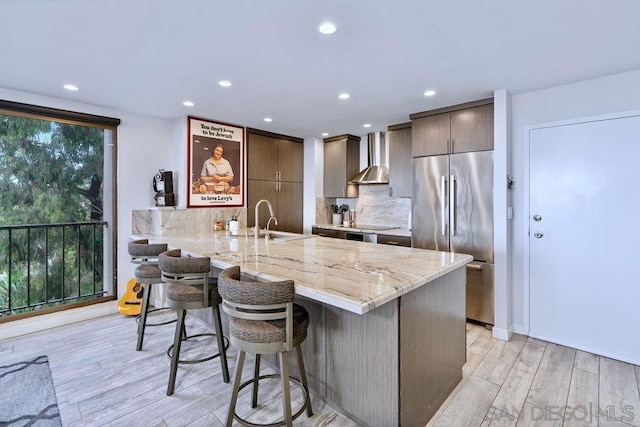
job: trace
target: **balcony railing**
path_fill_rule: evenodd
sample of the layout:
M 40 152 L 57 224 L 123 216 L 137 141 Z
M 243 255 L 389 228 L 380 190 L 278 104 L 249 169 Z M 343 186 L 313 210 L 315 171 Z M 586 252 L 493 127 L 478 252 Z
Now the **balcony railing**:
M 46 310 L 55 307 L 89 301 L 101 298 L 109 293 L 104 284 L 104 239 L 107 222 L 91 221 L 33 225 L 0 226 L 0 318 L 28 313 L 38 310 Z

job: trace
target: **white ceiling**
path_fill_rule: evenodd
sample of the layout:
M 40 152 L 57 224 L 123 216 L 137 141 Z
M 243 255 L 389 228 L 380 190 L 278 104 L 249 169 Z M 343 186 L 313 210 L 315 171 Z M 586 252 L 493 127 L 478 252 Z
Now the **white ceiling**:
M 372 123 L 372 130 L 386 130 L 386 126 L 409 121 L 409 114 L 493 96 L 494 89 L 506 89 L 514 94 L 640 68 L 640 0 L 531 0 L 110 0 L 0 0 L 0 87 L 45 95 L 166 118 L 192 115 L 299 137 L 320 137 L 322 132 L 364 134 L 363 123 Z M 325 19 L 336 22 L 340 31 L 332 36 L 322 36 L 316 29 Z M 71 93 L 61 87 L 66 83 L 75 83 L 81 91 Z M 217 82 L 225 78 L 234 84 L 228 88 L 220 87 Z M 433 98 L 422 96 L 428 88 L 439 92 Z M 345 101 L 338 99 L 340 92 L 350 92 L 351 98 Z M 193 100 L 195 107 L 183 107 L 183 100 Z M 272 124 L 262 121 L 266 116 L 273 118 Z

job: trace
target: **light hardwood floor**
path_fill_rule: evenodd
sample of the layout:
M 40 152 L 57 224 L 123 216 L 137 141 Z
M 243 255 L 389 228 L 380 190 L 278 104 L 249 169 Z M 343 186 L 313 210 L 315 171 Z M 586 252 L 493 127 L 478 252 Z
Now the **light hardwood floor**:
M 467 361 L 463 370 L 463 380 L 452 393 L 429 423 L 427 427 L 462 426 L 620 426 L 640 426 L 640 367 L 566 347 L 515 334 L 509 342 L 493 339 L 490 331 L 481 326 L 467 323 Z
M 218 426 L 224 423 L 231 385 L 222 382 L 219 360 L 179 368 L 175 395 L 167 397 L 168 361 L 165 352 L 172 339 L 174 325 L 151 328 L 147 332 L 143 351 L 135 352 L 135 325 L 133 319 L 118 315 L 113 315 L 0 342 L 0 360 L 5 364 L 44 354 L 48 355 L 63 426 Z M 581 426 L 617 426 L 640 425 L 640 367 L 534 339 L 516 335 L 509 342 L 493 339 L 490 331 L 478 325 L 467 324 L 467 358 L 462 381 L 429 423 L 429 427 L 506 425 Z M 251 411 L 245 392 L 237 405 L 242 414 L 253 413 L 253 422 L 272 420 L 281 414 L 278 385 L 275 381 L 261 389 L 260 412 Z M 352 426 L 356 424 L 320 400 L 312 397 L 314 416 L 308 419 L 304 413 L 294 424 L 301 426 Z M 229 352 L 230 369 L 235 368 L 236 354 L 232 348 Z M 252 364 L 246 362 L 245 379 L 251 375 Z M 203 326 L 192 319 L 188 324 L 201 331 Z M 293 392 L 295 402 L 301 401 L 301 393 Z M 566 413 L 566 421 L 561 420 L 563 407 Z M 189 353 L 194 357 L 198 347 Z
M 173 340 L 174 324 L 147 328 L 142 352 L 136 352 L 136 319 L 117 314 L 61 327 L 0 342 L 0 362 L 4 364 L 21 361 L 40 355 L 48 356 L 62 422 L 64 426 L 223 426 L 233 385 L 223 383 L 219 359 L 197 364 L 179 366 L 175 394 L 169 398 L 166 393 L 169 371 L 169 360 L 165 352 Z M 243 390 L 237 404 L 237 412 L 254 422 L 276 421 L 282 414 L 279 381 L 269 380 L 260 385 L 259 411 L 250 409 L 250 387 Z M 312 397 L 314 416 L 309 418 L 303 413 L 295 425 L 306 426 L 339 425 L 352 426 L 356 424 L 320 400 Z M 196 358 L 204 353 L 199 350 L 215 348 L 215 338 L 208 337 L 199 343 L 187 341 L 182 345 L 181 358 Z M 188 334 L 208 332 L 200 321 L 187 318 Z M 243 379 L 251 378 L 253 370 L 253 357 L 247 356 Z M 228 357 L 231 377 L 235 369 L 237 352 L 230 347 Z M 292 392 L 294 410 L 302 399 L 302 394 L 295 387 Z M 271 369 L 263 363 L 262 373 L 273 373 Z M 0 399 L 4 397 L 11 390 L 0 390 Z M 166 315 L 152 315 L 154 323 Z

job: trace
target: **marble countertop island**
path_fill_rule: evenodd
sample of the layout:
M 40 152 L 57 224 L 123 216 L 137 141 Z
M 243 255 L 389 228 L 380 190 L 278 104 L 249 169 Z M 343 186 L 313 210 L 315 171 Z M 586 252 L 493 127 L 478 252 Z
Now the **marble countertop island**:
M 282 241 L 267 241 L 263 238 L 256 239 L 241 229 L 240 236 L 232 236 L 227 232 L 221 231 L 188 235 L 171 235 L 137 234 L 131 238 L 167 243 L 171 248 L 179 248 L 192 255 L 211 257 L 213 267 L 222 269 L 239 264 L 243 275 L 259 280 L 270 281 L 291 279 L 295 281 L 296 294 L 358 314 L 364 314 L 467 264 L 473 258 L 468 255 L 412 248 L 383 245 L 313 236 Z

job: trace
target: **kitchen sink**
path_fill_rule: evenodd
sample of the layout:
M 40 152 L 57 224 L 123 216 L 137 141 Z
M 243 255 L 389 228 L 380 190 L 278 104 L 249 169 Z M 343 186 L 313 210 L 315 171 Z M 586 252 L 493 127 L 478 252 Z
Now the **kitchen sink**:
M 287 232 L 279 231 L 269 231 L 269 241 L 276 242 L 285 242 L 317 237 L 315 235 L 309 234 L 303 234 Z

